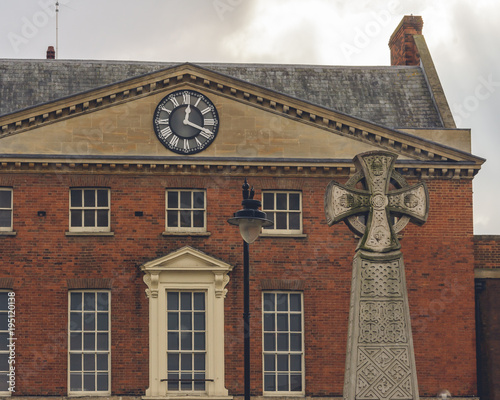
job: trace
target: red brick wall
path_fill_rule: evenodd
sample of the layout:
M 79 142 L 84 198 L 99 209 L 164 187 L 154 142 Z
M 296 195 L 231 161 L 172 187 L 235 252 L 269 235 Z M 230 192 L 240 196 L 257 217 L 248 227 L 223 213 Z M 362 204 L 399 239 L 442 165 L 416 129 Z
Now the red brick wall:
M 500 268 L 500 235 L 475 235 L 474 240 L 475 268 L 487 269 Z
M 112 391 L 114 395 L 143 394 L 148 384 L 148 305 L 140 265 L 184 246 L 189 245 L 235 266 L 231 275 L 226 302 L 226 386 L 232 395 L 243 394 L 242 260 L 243 256 L 242 240 L 236 228 L 227 224 L 227 218 L 241 207 L 241 177 L 215 176 L 110 175 L 88 176 L 18 173 L 7 182 L 14 190 L 14 228 L 18 236 L 0 238 L 0 278 L 14 277 L 17 307 L 17 395 L 64 395 L 67 391 L 67 304 L 68 280 L 102 278 L 111 285 L 112 323 Z M 420 392 L 421 396 L 434 396 L 440 388 L 448 388 L 454 396 L 476 395 L 472 221 L 472 188 L 469 180 L 432 180 L 428 182 L 431 206 L 428 222 L 422 228 L 409 224 L 405 230 L 402 248 L 405 260 Z M 306 359 L 306 394 L 316 396 L 341 396 L 343 386 L 351 269 L 352 260 L 357 241 L 344 224 L 327 227 L 324 216 L 323 196 L 330 178 L 306 177 L 302 179 L 258 177 L 249 176 L 249 182 L 256 187 L 256 197 L 260 199 L 262 189 L 301 189 L 303 194 L 304 238 L 261 238 L 250 246 L 251 281 L 252 387 L 254 394 L 262 394 L 261 325 L 261 283 L 270 279 L 299 281 L 304 290 Z M 111 224 L 114 237 L 68 237 L 68 188 L 82 185 L 111 187 Z M 207 188 L 208 220 L 209 237 L 164 236 L 165 187 Z M 144 217 L 134 217 L 134 211 L 144 211 Z M 38 210 L 46 210 L 46 217 L 37 217 Z M 7 183 L 0 175 L 0 186 Z

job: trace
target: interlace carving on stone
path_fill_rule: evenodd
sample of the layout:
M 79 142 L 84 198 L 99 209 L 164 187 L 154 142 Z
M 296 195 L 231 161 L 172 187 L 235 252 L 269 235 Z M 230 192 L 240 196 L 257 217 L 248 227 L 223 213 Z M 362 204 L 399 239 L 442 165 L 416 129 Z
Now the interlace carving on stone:
M 403 301 L 361 301 L 360 307 L 359 343 L 407 343 L 406 327 L 404 315 L 404 306 Z
M 394 347 L 364 346 L 358 348 L 358 370 L 356 386 L 356 399 L 362 400 L 385 399 L 398 399 L 400 400 L 412 398 L 412 389 L 410 375 L 410 365 L 407 347 Z
M 361 268 L 361 297 L 397 297 L 402 296 L 401 289 L 401 281 L 399 260 L 389 262 L 376 264 L 368 261 L 363 261 Z
M 332 207 L 334 216 L 341 215 L 355 208 L 366 207 L 367 209 L 370 205 L 370 201 L 369 196 L 352 192 L 345 189 L 339 186 L 332 187 L 333 193 L 332 191 L 333 198 L 337 198 L 341 199 L 337 202 L 332 202 L 330 203 Z M 328 219 L 327 215 L 328 223 L 332 223 L 332 219 Z
M 416 216 L 423 219 L 427 211 L 427 195 L 425 186 L 419 185 L 400 193 L 388 193 L 388 206 L 394 211 L 398 211 Z

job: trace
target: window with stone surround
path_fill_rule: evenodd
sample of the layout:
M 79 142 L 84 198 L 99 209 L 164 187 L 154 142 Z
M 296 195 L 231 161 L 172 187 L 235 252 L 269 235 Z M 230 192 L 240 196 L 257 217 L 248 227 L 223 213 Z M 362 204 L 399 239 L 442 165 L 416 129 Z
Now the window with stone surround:
M 226 287 L 232 266 L 211 257 L 189 246 L 185 247 L 142 265 L 141 269 L 145 274 L 143 279 L 147 286 L 146 292 L 149 302 L 149 386 L 145 394 L 147 398 L 185 399 L 194 396 L 205 399 L 224 400 L 231 400 L 224 383 L 225 379 L 224 301 L 227 291 Z
M 302 209 L 301 192 L 295 191 L 270 191 L 266 190 L 262 192 L 263 203 L 262 201 L 262 210 L 267 213 L 267 218 L 273 221 L 274 225 L 263 229 L 263 234 L 302 234 Z
M 271 395 L 304 395 L 304 368 L 303 301 L 301 292 L 273 291 L 271 292 L 263 292 L 263 352 L 264 394 Z
M 8 188 L 0 188 L 0 231 L 13 231 L 13 216 L 12 218 L 13 210 L 13 193 L 12 189 Z
M 206 193 L 204 190 L 190 189 L 166 189 L 166 232 L 206 232 Z
M 69 292 L 69 357 L 68 361 L 69 369 L 68 385 L 70 395 L 110 395 L 110 368 L 111 364 L 110 355 L 110 291 L 92 290 L 75 290 Z
M 72 188 L 70 191 L 70 219 L 69 228 L 70 232 L 110 232 L 110 190 L 106 188 Z

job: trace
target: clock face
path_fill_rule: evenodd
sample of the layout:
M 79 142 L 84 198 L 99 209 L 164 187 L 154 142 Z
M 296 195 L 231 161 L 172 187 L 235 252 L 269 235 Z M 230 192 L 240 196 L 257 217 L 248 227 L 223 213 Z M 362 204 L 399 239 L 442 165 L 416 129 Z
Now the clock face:
M 174 91 L 162 99 L 156 108 L 153 120 L 154 129 L 157 136 L 164 146 L 177 153 L 184 154 L 193 154 L 202 151 L 214 141 L 218 131 L 219 121 L 217 110 L 211 101 L 205 96 L 199 92 L 188 90 Z

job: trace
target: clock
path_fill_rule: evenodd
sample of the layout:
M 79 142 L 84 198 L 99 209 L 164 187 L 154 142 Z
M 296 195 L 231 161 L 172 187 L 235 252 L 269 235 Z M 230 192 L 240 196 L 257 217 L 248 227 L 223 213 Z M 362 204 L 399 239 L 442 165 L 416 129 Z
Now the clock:
M 217 111 L 213 103 L 204 95 L 198 92 L 190 90 L 183 90 L 170 93 L 160 101 L 154 113 L 153 124 L 156 135 L 162 144 L 167 148 L 179 154 L 195 154 L 207 148 L 216 138 L 219 126 L 219 120 Z

